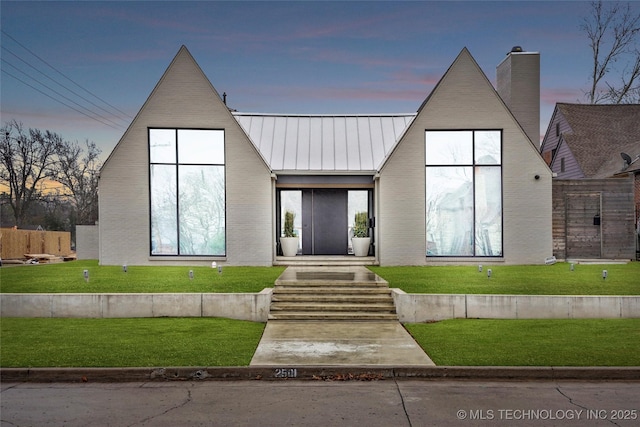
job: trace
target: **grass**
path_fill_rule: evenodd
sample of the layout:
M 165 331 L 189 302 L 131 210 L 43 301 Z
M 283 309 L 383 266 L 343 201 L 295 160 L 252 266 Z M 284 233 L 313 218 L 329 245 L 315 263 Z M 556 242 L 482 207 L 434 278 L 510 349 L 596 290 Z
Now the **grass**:
M 584 264 L 575 264 L 574 271 L 570 271 L 570 265 L 566 263 L 559 263 L 552 265 L 529 265 L 507 266 L 483 264 L 483 270 L 480 274 L 477 266 L 368 267 L 389 282 L 390 287 L 399 288 L 408 293 L 496 294 L 547 295 L 640 295 L 640 262 L 631 262 L 627 264 L 592 265 Z M 606 280 L 602 280 L 602 273 L 605 269 L 609 272 Z M 492 269 L 492 275 L 490 279 L 486 276 L 488 268 Z
M 179 366 L 248 366 L 261 337 L 264 327 L 263 323 L 214 318 L 61 319 L 57 318 L 3 318 L 1 322 L 2 345 L 0 349 L 0 366 L 5 367 L 156 367 Z
M 0 322 L 1 331 L 0 367 L 13 367 L 247 366 L 255 352 L 264 327 L 262 323 L 213 318 L 160 318 L 110 319 L 4 318 Z M 407 328 L 437 365 L 518 366 L 640 366 L 640 319 L 520 320 L 487 320 L 456 319 L 429 324 L 407 324 Z M 125 274 L 120 266 L 98 266 L 97 261 L 75 261 L 70 263 L 0 268 L 0 292 L 49 293 L 257 292 L 272 285 L 285 267 L 224 267 L 221 275 L 209 267 L 129 267 Z M 624 265 L 575 265 L 575 271 L 570 271 L 568 264 L 560 263 L 550 266 L 492 266 L 485 263 L 482 274 L 475 267 L 370 267 L 392 286 L 411 293 L 527 294 L 536 295 L 640 295 L 640 263 L 635 262 Z M 86 283 L 82 274 L 89 269 L 90 281 Z M 608 270 L 608 279 L 602 280 L 602 269 Z M 488 279 L 485 272 L 492 268 L 492 277 Z M 194 271 L 194 280 L 189 279 L 189 269 Z
M 99 266 L 97 261 L 75 261 L 64 263 L 0 268 L 0 292 L 9 293 L 127 293 L 180 292 L 249 293 L 258 292 L 273 285 L 278 276 L 284 271 L 284 267 L 223 267 L 222 275 L 210 267 L 128 266 L 128 272 L 124 273 L 121 266 Z M 391 287 L 399 288 L 408 293 L 502 294 L 547 295 L 640 295 L 640 261 L 626 264 L 594 265 L 576 264 L 574 271 L 570 271 L 569 264 L 559 263 L 549 266 L 542 265 L 496 266 L 484 264 L 482 273 L 478 272 L 478 266 L 436 266 L 370 267 L 370 269 L 388 281 Z M 89 271 L 90 281 L 86 283 L 82 274 L 85 269 Z M 602 279 L 602 269 L 608 270 L 607 280 Z M 487 279 L 486 270 L 492 268 L 492 277 Z M 194 280 L 189 280 L 189 269 L 194 271 Z
M 203 292 L 222 293 L 254 293 L 273 286 L 276 279 L 284 271 L 284 267 L 223 267 L 222 275 L 210 267 L 161 266 L 128 266 L 126 274 L 121 266 L 99 266 L 97 261 L 75 261 L 63 263 L 8 267 L 1 267 L 0 291 L 4 293 L 158 293 L 168 292 L 173 293 Z M 86 268 L 89 272 L 89 283 L 85 282 L 83 272 Z M 189 280 L 189 269 L 194 271 L 194 280 Z
M 156 367 L 179 366 L 248 366 L 264 329 L 263 323 L 214 318 L 82 319 L 31 318 L 3 318 L 1 324 L 2 345 L 0 349 L 0 367 Z M 409 324 L 405 326 L 436 364 L 447 366 L 640 366 L 640 319 L 515 320 L 480 320 L 456 319 L 427 324 Z
M 437 365 L 458 366 L 640 366 L 640 319 L 587 319 L 565 320 L 481 320 L 456 319 L 427 324 L 405 324 L 407 329 Z

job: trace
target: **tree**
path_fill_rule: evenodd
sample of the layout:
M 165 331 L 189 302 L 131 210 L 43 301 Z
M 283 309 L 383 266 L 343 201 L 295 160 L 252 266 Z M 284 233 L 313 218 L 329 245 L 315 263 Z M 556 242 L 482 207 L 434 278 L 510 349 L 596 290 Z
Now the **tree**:
M 64 141 L 60 146 L 58 152 L 58 162 L 54 179 L 66 187 L 68 194 L 72 200 L 76 211 L 76 224 L 94 224 L 98 217 L 98 174 L 100 166 L 98 158 L 102 151 L 94 143 L 86 140 L 85 144 L 86 150 L 77 143 Z
M 593 66 L 590 77 L 590 89 L 584 93 L 589 103 L 610 103 L 615 104 L 640 102 L 640 51 L 638 44 L 640 37 L 640 13 L 634 13 L 629 3 L 624 6 L 617 2 L 604 5 L 602 1 L 598 1 L 591 4 L 591 15 L 584 18 L 580 29 L 585 32 L 589 40 L 593 58 Z M 607 75 L 616 74 L 614 80 L 606 80 Z
M 14 225 L 21 226 L 24 221 L 31 204 L 39 199 L 42 193 L 44 182 L 54 177 L 57 163 L 57 154 L 63 139 L 58 135 L 49 131 L 42 132 L 36 129 L 30 129 L 26 133 L 21 123 L 14 120 L 2 126 L 1 131 L 4 137 L 0 145 L 0 184 L 4 184 L 9 189 L 9 203 L 15 220 Z

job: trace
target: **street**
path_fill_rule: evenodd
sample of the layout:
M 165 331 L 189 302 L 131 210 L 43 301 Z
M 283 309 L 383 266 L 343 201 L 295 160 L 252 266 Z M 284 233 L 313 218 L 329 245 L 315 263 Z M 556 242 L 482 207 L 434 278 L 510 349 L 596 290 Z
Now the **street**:
M 309 426 L 483 426 L 487 425 L 530 426 L 578 425 L 583 426 L 637 426 L 640 422 L 640 382 L 573 382 L 555 381 L 504 382 L 404 380 L 385 379 L 377 381 L 323 381 L 319 380 L 162 382 L 126 383 L 3 383 L 1 395 L 1 426 Z

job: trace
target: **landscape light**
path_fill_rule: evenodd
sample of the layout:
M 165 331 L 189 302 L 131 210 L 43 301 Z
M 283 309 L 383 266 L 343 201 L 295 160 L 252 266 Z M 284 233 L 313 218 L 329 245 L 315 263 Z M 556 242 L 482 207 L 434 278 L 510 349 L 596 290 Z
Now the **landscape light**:
M 217 269 L 218 269 L 218 273 L 221 274 L 222 274 L 222 266 L 218 266 Z
M 83 274 L 85 281 L 85 282 L 89 282 L 89 270 L 85 269 L 84 271 L 83 269 Z
M 574 267 L 575 268 L 573 263 L 571 263 L 570 266 L 570 271 L 574 271 Z
M 602 276 L 603 280 L 607 278 L 608 275 L 608 271 L 607 270 L 603 270 L 602 272 Z
M 189 270 L 189 276 L 190 280 L 193 280 L 194 276 L 194 274 L 193 270 Z
M 478 272 L 482 272 L 483 267 L 482 264 L 479 264 L 478 267 Z
M 127 273 L 127 264 L 125 264 L 127 263 L 123 264 L 122 269 L 124 273 Z
M 487 272 L 487 277 L 490 278 L 491 278 L 492 273 L 492 269 L 488 269 Z
M 214 269 L 217 267 L 217 264 L 214 260 L 211 264 L 211 268 Z

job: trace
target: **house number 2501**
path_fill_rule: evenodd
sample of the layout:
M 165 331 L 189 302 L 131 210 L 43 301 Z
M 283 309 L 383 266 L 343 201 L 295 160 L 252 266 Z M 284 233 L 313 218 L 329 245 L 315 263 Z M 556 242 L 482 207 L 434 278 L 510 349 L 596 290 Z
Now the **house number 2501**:
M 297 369 L 293 368 L 278 368 L 280 369 L 275 369 L 274 377 L 277 378 L 296 378 L 297 376 Z

